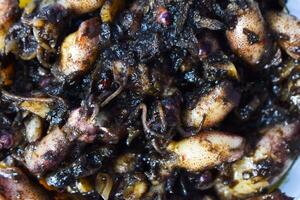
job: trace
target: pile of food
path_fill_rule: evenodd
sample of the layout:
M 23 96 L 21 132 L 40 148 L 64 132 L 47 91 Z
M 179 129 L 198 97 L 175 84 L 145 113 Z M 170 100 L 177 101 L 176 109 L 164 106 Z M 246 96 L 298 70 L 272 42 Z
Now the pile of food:
M 264 0 L 37 0 L 0 0 L 0 199 L 7 200 L 165 200 L 197 200 L 240 199 L 256 200 L 269 199 L 285 200 L 290 198 L 278 190 L 278 186 L 300 151 L 300 20 L 288 14 L 284 1 Z

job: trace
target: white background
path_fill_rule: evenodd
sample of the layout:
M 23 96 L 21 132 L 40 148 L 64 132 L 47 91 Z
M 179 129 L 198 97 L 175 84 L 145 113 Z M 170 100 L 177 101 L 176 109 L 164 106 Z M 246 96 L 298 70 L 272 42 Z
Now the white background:
M 300 20 L 300 0 L 289 0 L 287 4 L 287 6 L 291 14 L 298 17 Z

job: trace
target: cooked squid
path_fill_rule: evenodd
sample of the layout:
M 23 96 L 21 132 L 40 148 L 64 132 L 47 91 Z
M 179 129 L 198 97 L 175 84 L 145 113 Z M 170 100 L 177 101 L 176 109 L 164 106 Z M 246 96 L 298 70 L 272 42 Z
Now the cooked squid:
M 216 125 L 223 120 L 226 116 L 232 109 L 238 105 L 240 97 L 240 94 L 233 87 L 232 83 L 228 82 L 223 82 L 216 86 L 208 93 L 202 96 L 200 96 L 198 101 L 195 106 L 195 107 L 187 109 L 184 114 L 183 119 L 184 124 L 189 127 L 193 127 L 198 128 L 202 126 L 205 127 L 211 127 Z
M 228 184 L 224 184 L 221 177 L 217 182 L 216 189 L 221 197 L 228 199 L 243 198 L 251 196 L 271 187 L 275 184 L 284 176 L 285 172 L 289 169 L 293 162 L 289 156 L 292 147 L 292 143 L 299 139 L 300 127 L 300 123 L 297 121 L 289 124 L 279 124 L 261 131 L 262 137 L 257 144 L 254 151 L 245 156 L 240 160 L 236 162 L 231 166 L 232 174 L 232 181 L 236 183 L 232 185 Z
M 57 127 L 53 127 L 48 133 L 38 144 L 30 145 L 27 148 L 24 156 L 25 158 L 25 164 L 29 171 L 35 174 L 41 174 L 57 166 L 64 158 L 68 152 L 71 142 L 68 137 L 61 129 Z
M 246 0 L 243 2 L 247 5 L 244 8 L 239 5 L 233 1 L 235 3 L 229 4 L 229 9 L 234 9 L 229 11 L 234 13 L 236 16 L 236 22 L 231 22 L 234 24 L 226 32 L 226 36 L 233 51 L 247 63 L 251 65 L 258 65 L 266 55 L 270 45 L 268 40 L 266 26 L 265 21 L 262 15 L 258 5 L 254 0 Z
M 82 14 L 86 13 L 91 12 L 100 8 L 103 4 L 105 0 L 58 0 L 58 2 L 66 8 L 71 10 L 76 14 Z
M 0 189 L 0 199 L 100 200 L 155 200 L 272 199 L 289 199 L 277 190 L 281 180 L 299 154 L 300 75 L 299 58 L 299 20 L 287 14 L 285 1 L 259 0 L 97 0 L 0 0 L 0 101 L 0 164 Z M 8 179 L 7 174 L 20 173 L 21 180 Z
M 17 0 L 1 0 L 0 3 L 0 52 L 2 55 L 5 51 L 5 38 L 7 33 L 9 29 L 13 24 L 17 18 L 18 13 L 19 9 L 18 2 Z
M 30 143 L 38 141 L 42 136 L 43 132 L 43 122 L 41 118 L 37 116 L 34 115 L 28 119 L 24 124 L 25 124 L 25 132 L 27 141 Z
M 268 21 L 270 27 L 275 34 L 277 39 L 278 43 L 282 49 L 286 51 L 286 53 L 290 56 L 295 59 L 299 59 L 300 57 L 300 20 L 295 17 L 283 12 L 272 12 L 274 11 L 267 13 L 266 17 Z
M 56 97 L 57 98 L 43 97 L 38 97 L 40 96 L 34 97 L 29 97 L 19 96 L 12 94 L 11 94 L 6 91 L 2 90 L 2 97 L 5 101 L 9 101 L 14 103 L 21 109 L 35 114 L 42 118 L 48 118 L 51 122 L 51 113 L 56 111 L 58 113 L 60 112 L 61 115 L 64 115 L 66 110 L 66 105 L 63 99 Z
M 97 54 L 99 50 L 99 42 L 100 36 L 99 38 L 100 20 L 97 18 L 92 18 L 81 23 L 79 29 L 75 32 L 71 34 L 66 37 L 62 44 L 61 51 L 61 55 L 58 68 L 59 72 L 61 72 L 63 77 L 70 77 L 85 73 L 90 69 L 92 64 L 95 62 Z
M 167 161 L 168 167 L 181 167 L 186 169 L 190 171 L 201 171 L 205 169 L 211 168 L 224 162 L 232 162 L 237 160 L 243 155 L 244 149 L 244 141 L 241 137 L 220 132 L 214 131 L 209 132 L 202 132 L 198 133 L 198 135 L 187 138 L 177 142 L 172 142 L 168 145 L 167 150 L 174 154 L 174 160 Z
M 20 199 L 25 200 L 49 200 L 50 198 L 43 189 L 39 186 L 32 183 L 25 173 L 23 171 L 16 167 L 5 166 L 1 166 L 0 171 L 0 181 L 1 191 L 0 193 L 3 198 L 9 200 L 16 200 Z

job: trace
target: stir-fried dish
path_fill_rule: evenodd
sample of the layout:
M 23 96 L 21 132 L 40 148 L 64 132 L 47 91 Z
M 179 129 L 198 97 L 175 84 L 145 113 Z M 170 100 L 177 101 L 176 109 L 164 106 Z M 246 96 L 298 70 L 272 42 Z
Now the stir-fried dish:
M 0 200 L 188 200 L 200 200 L 237 199 L 260 200 L 270 199 L 283 200 L 291 199 L 277 189 L 280 183 L 300 152 L 300 20 L 290 15 L 283 1 L 265 0 L 20 0 L 0 0 Z

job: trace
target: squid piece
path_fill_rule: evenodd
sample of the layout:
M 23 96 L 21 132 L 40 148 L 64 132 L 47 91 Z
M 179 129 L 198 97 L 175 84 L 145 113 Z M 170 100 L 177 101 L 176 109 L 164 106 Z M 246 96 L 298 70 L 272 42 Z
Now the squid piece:
M 133 172 L 135 168 L 135 166 L 137 159 L 137 154 L 127 152 L 129 153 L 123 153 L 125 154 L 121 155 L 115 160 L 113 168 L 114 168 L 114 172 L 122 174 L 122 173 L 126 174 L 125 173 Z
M 30 120 L 25 121 L 25 133 L 27 141 L 30 143 L 38 141 L 42 136 L 43 130 L 43 122 L 41 118 L 35 115 L 28 119 Z
M 237 160 L 243 156 L 244 150 L 244 140 L 242 137 L 221 132 L 215 131 L 210 131 L 206 132 L 201 132 L 196 135 L 182 140 L 177 142 L 172 142 L 167 146 L 167 150 L 175 156 L 170 160 L 166 162 L 168 168 L 176 167 L 180 167 L 193 172 L 201 171 L 207 169 L 212 168 L 224 162 L 232 162 Z
M 58 0 L 58 2 L 66 8 L 72 10 L 74 13 L 79 15 L 82 14 L 94 11 L 100 8 L 103 4 L 105 0 Z
M 124 194 L 125 199 L 131 199 L 138 200 L 142 199 L 143 195 L 147 192 L 148 188 L 148 185 L 146 181 L 145 180 L 141 180 L 136 182 L 132 185 L 128 186 L 125 190 L 123 196 Z
M 50 98 L 34 97 L 31 98 L 18 96 L 11 94 L 5 91 L 2 91 L 2 97 L 7 100 L 17 102 L 18 107 L 19 107 L 23 110 L 25 110 L 35 114 L 41 117 L 41 118 L 45 118 L 50 111 L 51 109 L 51 104 L 53 104 L 54 100 L 55 99 Z
M 268 12 L 266 16 L 267 21 L 272 31 L 274 31 L 278 36 L 278 43 L 282 49 L 284 49 L 288 55 L 295 59 L 300 59 L 300 20 L 295 17 L 283 12 Z
M 69 148 L 72 143 L 68 138 L 66 134 L 58 127 L 55 127 L 48 131 L 50 132 L 35 146 L 31 145 L 27 148 L 24 156 L 25 160 L 25 164 L 30 172 L 37 175 L 42 174 L 47 171 L 54 168 L 63 160 L 67 153 Z
M 27 176 L 19 169 L 15 167 L 11 167 L 1 166 L 0 169 L 0 185 L 1 189 L 0 194 L 2 195 L 2 199 L 13 200 L 50 200 L 49 196 L 43 190 L 43 189 L 38 187 L 38 185 L 31 183 Z
M 94 135 L 98 132 L 99 128 L 94 125 L 94 120 L 93 120 L 87 116 L 85 112 L 80 108 L 76 108 L 78 109 L 73 110 L 70 115 L 66 123 L 63 128 L 64 132 L 71 133 L 73 134 L 71 134 L 73 138 L 72 139 L 79 137 L 86 142 L 92 142 L 94 138 L 95 140 L 96 135 Z
M 65 27 L 66 29 L 69 13 L 62 5 L 54 3 L 47 3 L 44 1 L 34 1 L 30 6 L 26 7 L 24 11 L 21 19 L 22 23 L 26 24 L 32 27 L 34 36 L 40 47 L 46 50 L 50 51 L 54 51 L 60 38 L 63 34 Z
M 93 187 L 91 181 L 86 178 L 79 178 L 81 179 L 77 180 L 75 184 L 78 191 L 83 194 L 84 193 L 94 192 L 93 191 Z M 67 191 L 70 191 L 70 189 L 68 188 L 69 190 Z
M 73 77 L 77 75 L 82 74 L 89 70 L 91 66 L 95 61 L 97 57 L 97 53 L 99 52 L 99 48 L 100 39 L 99 35 L 100 27 L 100 20 L 97 18 L 92 18 L 81 23 L 79 29 L 75 32 L 67 36 L 63 42 L 61 48 L 61 53 L 60 60 L 58 65 L 58 69 L 62 76 Z
M 27 8 L 25 7 L 33 1 L 34 0 L 19 0 L 19 7 L 22 9 Z
M 215 76 L 219 73 L 224 73 L 224 76 L 226 73 L 226 76 L 234 80 L 238 80 L 240 79 L 239 74 L 235 66 L 226 55 L 219 53 L 219 54 L 217 57 L 215 54 L 216 59 L 209 59 L 204 60 L 203 65 L 205 71 L 207 71 L 206 76 L 208 77 L 212 76 L 213 77 Z
M 19 9 L 17 0 L 0 0 L 0 52 L 1 54 L 4 53 L 5 43 L 5 38 L 7 33 L 9 29 L 17 18 L 17 14 Z
M 107 0 L 102 7 L 100 12 L 100 16 L 102 20 L 102 22 L 108 23 L 113 21 L 115 17 L 119 12 L 125 5 L 125 1 L 123 0 Z
M 56 167 L 65 157 L 70 147 L 75 140 L 81 141 L 87 143 L 93 142 L 96 137 L 96 134 L 98 130 L 96 126 L 93 125 L 85 115 L 80 108 L 79 108 L 72 111 L 65 125 L 61 129 L 58 127 L 53 127 L 49 130 L 47 135 L 36 145 L 32 145 L 28 147 L 25 153 L 25 162 L 27 167 L 32 173 L 37 174 L 42 174 L 47 171 Z
M 131 174 L 125 174 L 121 179 L 120 177 L 119 185 L 118 185 L 116 193 L 119 193 L 121 197 L 121 199 L 126 199 L 137 200 L 144 199 L 144 196 L 148 190 L 149 185 L 147 180 L 143 173 L 136 173 L 138 172 Z
M 79 108 L 72 111 L 66 123 L 63 127 L 64 132 L 70 133 L 70 139 L 76 139 L 82 142 L 87 143 L 93 143 L 97 136 L 103 142 L 109 144 L 116 144 L 123 137 L 125 132 L 124 127 L 119 124 L 112 122 L 112 116 L 108 113 L 104 111 L 99 112 L 98 108 L 94 109 L 92 114 L 90 116 L 87 112 L 81 108 Z
M 50 111 L 50 107 L 48 103 L 50 102 L 39 101 L 32 101 L 28 100 L 30 101 L 22 101 L 24 102 L 20 103 L 20 107 L 25 110 L 29 111 L 43 118 L 45 118 Z M 45 100 L 47 101 L 49 99 Z
M 289 150 L 290 147 L 285 145 L 291 142 L 296 141 L 299 139 L 300 133 L 300 122 L 296 121 L 287 125 L 283 124 L 277 125 L 268 129 L 262 130 L 261 133 L 264 134 L 263 138 L 261 139 L 257 145 L 257 150 L 260 155 L 260 156 L 267 157 L 271 157 L 274 161 L 278 163 L 282 163 L 286 161 L 288 157 Z
M 38 44 L 38 47 L 36 52 L 36 56 L 38 60 L 44 67 L 49 68 L 51 67 L 51 57 L 54 56 L 64 32 L 64 30 L 67 26 L 68 17 L 69 15 L 68 11 L 61 5 L 57 4 L 43 5 L 43 2 L 41 2 L 38 9 L 37 8 L 38 12 L 32 17 L 33 14 L 28 14 L 29 16 L 27 20 L 26 15 L 23 15 L 23 21 L 28 21 L 32 28 L 34 37 Z
M 233 13 L 237 14 L 236 18 L 236 22 L 233 27 L 230 27 L 226 32 L 226 36 L 229 42 L 231 49 L 242 59 L 247 63 L 251 65 L 255 65 L 259 64 L 266 53 L 270 45 L 267 36 L 264 19 L 261 13 L 258 5 L 255 1 L 251 0 L 244 0 L 248 4 L 247 8 L 241 8 L 237 5 L 233 4 L 234 5 L 230 4 L 229 9 L 233 9 Z
M 186 110 L 184 114 L 183 121 L 185 125 L 190 127 L 201 128 L 201 125 L 206 128 L 207 127 L 211 127 L 216 125 L 224 119 L 228 113 L 230 113 L 232 109 L 238 105 L 240 99 L 240 95 L 234 88 L 231 82 L 226 81 L 218 85 L 214 88 L 207 94 L 201 97 L 198 101 L 194 108 Z
M 19 96 L 9 93 L 6 91 L 2 90 L 1 92 L 2 96 L 2 100 L 3 99 L 7 101 L 16 103 L 19 108 L 23 110 L 28 111 L 42 118 L 51 117 L 50 115 L 53 110 L 56 110 L 57 112 L 63 114 L 59 117 L 62 117 L 66 111 L 67 106 L 63 99 L 62 99 L 58 97 L 54 98 L 54 97 L 50 98 L 46 97 L 27 97 Z M 59 112 L 57 111 L 60 110 Z
M 229 199 L 244 198 L 251 196 L 271 187 L 279 181 L 284 175 L 292 164 L 294 162 L 290 159 L 291 143 L 299 140 L 300 130 L 300 122 L 297 121 L 289 124 L 281 124 L 262 130 L 263 136 L 257 144 L 255 150 L 235 163 L 231 165 L 232 175 L 232 184 L 225 184 L 221 177 L 217 181 L 215 187 L 221 198 Z
M 110 196 L 111 192 L 113 188 L 113 179 L 109 174 L 103 173 L 98 173 L 96 177 L 95 184 L 95 189 L 100 196 L 101 196 L 103 200 L 108 200 Z

